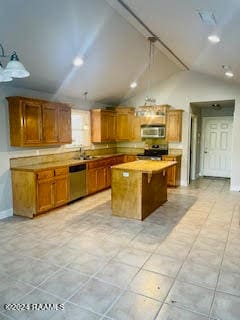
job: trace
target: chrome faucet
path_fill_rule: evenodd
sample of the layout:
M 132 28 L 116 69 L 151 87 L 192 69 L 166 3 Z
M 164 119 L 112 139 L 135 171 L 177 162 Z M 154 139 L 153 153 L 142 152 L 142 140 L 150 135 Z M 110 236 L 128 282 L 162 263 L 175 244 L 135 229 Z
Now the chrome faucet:
M 79 149 L 79 157 L 80 159 L 84 159 L 85 158 L 85 154 L 84 147 L 81 145 Z

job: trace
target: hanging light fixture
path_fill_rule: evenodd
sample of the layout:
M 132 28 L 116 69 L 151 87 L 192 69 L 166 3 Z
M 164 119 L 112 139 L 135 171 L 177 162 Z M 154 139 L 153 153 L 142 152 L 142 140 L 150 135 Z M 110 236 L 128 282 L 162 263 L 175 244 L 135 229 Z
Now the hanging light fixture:
M 156 99 L 151 96 L 151 91 L 150 93 L 151 87 L 151 83 L 153 70 L 154 58 L 154 44 L 157 40 L 157 38 L 155 37 L 148 37 L 149 43 L 149 55 L 148 72 L 148 82 L 147 95 L 145 99 L 145 106 L 154 106 L 156 103 Z
M 152 78 L 153 74 L 154 54 L 154 44 L 158 39 L 157 37 L 151 36 L 153 37 L 148 37 L 149 45 L 149 59 L 148 63 L 147 86 L 147 94 L 145 98 L 144 103 L 143 105 L 136 108 L 135 109 L 135 114 L 138 116 L 151 116 L 157 112 L 156 105 L 156 99 L 152 97 L 151 92 Z
M 14 80 L 11 78 L 24 78 L 29 76 L 30 74 L 25 68 L 23 64 L 20 62 L 18 57 L 15 51 L 11 54 L 13 55 L 7 55 L 5 54 L 3 46 L 0 43 L 0 57 L 3 58 L 9 58 L 10 56 L 10 60 L 7 64 L 6 68 L 4 69 L 0 61 L 0 82 L 6 82 Z

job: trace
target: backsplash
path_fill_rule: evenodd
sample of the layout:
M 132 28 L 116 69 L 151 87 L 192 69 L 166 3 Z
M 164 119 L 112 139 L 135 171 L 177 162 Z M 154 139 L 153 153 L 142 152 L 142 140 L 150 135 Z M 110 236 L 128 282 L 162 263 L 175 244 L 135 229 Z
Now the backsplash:
M 50 162 L 66 160 L 72 159 L 78 156 L 79 154 L 79 150 L 69 151 L 67 153 L 65 148 L 65 152 L 58 153 L 54 153 L 42 155 L 26 156 L 19 157 L 15 158 L 10 158 L 10 167 L 17 166 L 36 164 Z M 117 150 L 116 146 L 112 147 L 107 147 L 95 149 L 87 149 L 83 150 L 85 151 L 87 155 L 99 155 L 110 154 L 114 154 L 118 151 Z

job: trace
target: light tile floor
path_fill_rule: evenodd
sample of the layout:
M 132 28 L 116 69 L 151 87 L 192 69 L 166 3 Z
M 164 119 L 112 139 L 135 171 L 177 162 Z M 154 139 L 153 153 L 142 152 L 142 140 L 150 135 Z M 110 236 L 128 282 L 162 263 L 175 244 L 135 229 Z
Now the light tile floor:
M 110 190 L 105 191 L 31 220 L 19 217 L 13 217 L 0 221 L 0 320 L 12 319 L 93 320 L 105 319 L 126 320 L 202 320 L 210 319 L 229 320 L 240 320 L 240 193 L 229 191 L 229 181 L 222 179 L 204 179 L 194 181 L 190 186 L 169 190 L 169 201 L 142 222 L 111 216 Z M 64 303 L 65 311 L 4 311 L 4 303 L 35 304 L 51 303 L 55 304 Z

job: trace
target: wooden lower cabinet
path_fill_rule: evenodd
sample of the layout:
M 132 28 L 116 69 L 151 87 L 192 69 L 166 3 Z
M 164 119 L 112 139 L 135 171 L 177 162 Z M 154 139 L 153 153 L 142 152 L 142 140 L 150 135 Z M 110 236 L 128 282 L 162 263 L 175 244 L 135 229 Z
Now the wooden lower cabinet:
M 118 156 L 113 156 L 109 158 L 96 160 L 92 162 L 87 165 L 87 194 L 91 194 L 110 187 L 111 185 L 111 166 L 119 164 L 125 162 L 125 157 L 124 155 L 120 155 Z
M 99 167 L 101 168 L 97 168 L 89 169 L 87 172 L 87 184 L 88 194 L 91 194 L 104 189 L 107 188 L 106 182 L 107 168 L 103 167 Z
M 38 180 L 37 183 L 37 213 L 48 211 L 54 208 L 54 183 L 53 179 L 45 179 L 41 180 Z
M 132 162 L 137 160 L 137 159 L 136 155 L 124 155 L 124 160 L 125 164 L 127 162 Z
M 65 204 L 69 201 L 69 190 L 68 167 L 62 167 L 60 168 L 52 169 L 35 172 L 18 170 L 12 169 L 12 180 L 13 202 L 13 214 L 32 218 L 38 214 L 45 212 Z
M 162 160 L 167 161 L 176 161 L 177 163 L 177 165 L 173 167 L 170 167 L 167 171 L 167 185 L 170 187 L 177 187 L 180 185 L 181 179 L 181 155 L 163 155 L 162 158 Z
M 58 207 L 63 205 L 67 203 L 69 200 L 69 184 L 68 175 L 59 176 L 55 177 L 54 188 L 54 207 Z

